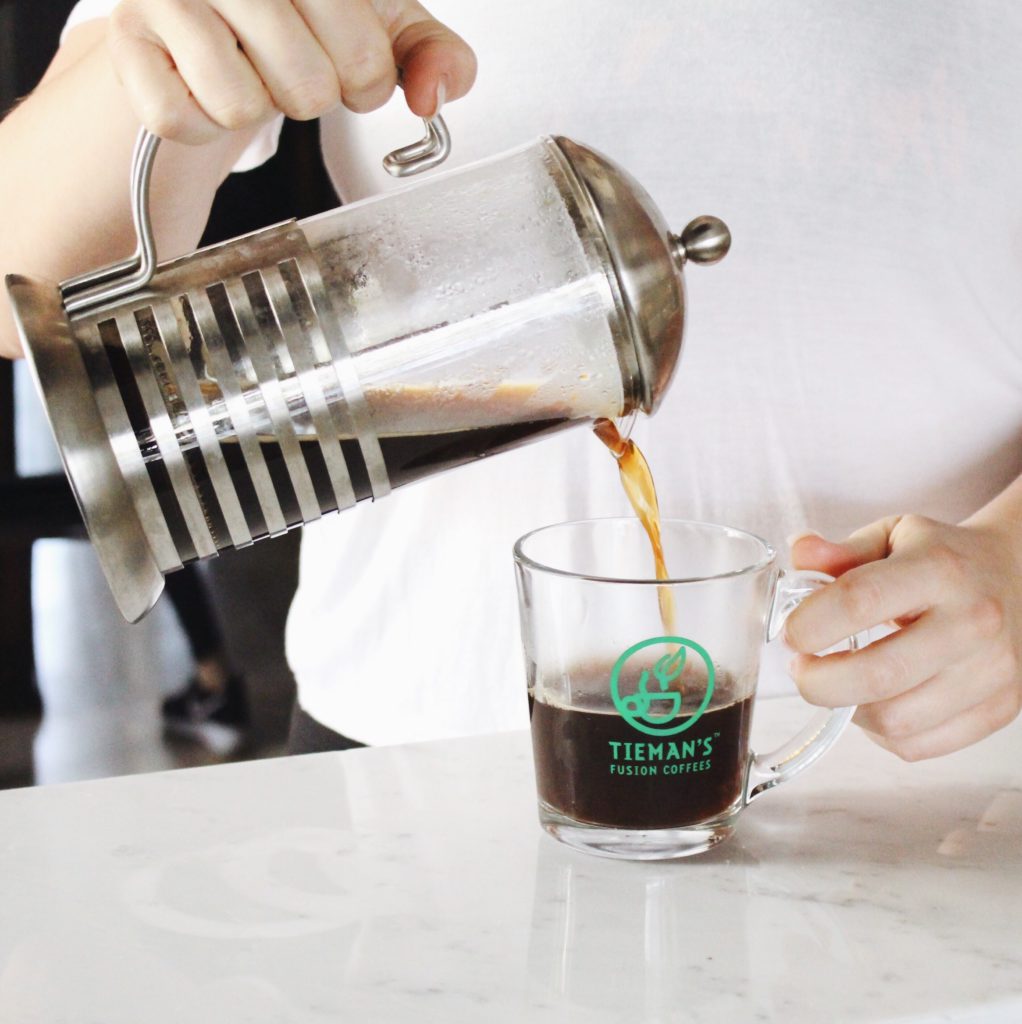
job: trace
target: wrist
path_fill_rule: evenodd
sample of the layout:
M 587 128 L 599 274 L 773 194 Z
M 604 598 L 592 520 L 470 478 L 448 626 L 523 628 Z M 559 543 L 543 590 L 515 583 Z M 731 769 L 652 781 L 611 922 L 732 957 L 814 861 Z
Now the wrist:
M 1022 478 L 1020 478 L 975 513 L 962 522 L 961 526 L 988 533 L 998 541 L 1013 566 L 1022 572 Z

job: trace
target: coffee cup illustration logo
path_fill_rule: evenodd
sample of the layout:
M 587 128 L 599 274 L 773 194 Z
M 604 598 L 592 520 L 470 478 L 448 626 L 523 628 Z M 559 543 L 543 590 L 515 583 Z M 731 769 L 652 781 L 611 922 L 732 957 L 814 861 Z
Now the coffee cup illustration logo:
M 704 648 L 690 639 L 672 636 L 662 636 L 647 639 L 633 645 L 620 655 L 613 667 L 610 679 L 610 694 L 615 707 L 621 716 L 636 730 L 655 736 L 669 736 L 679 734 L 694 725 L 709 706 L 713 694 L 715 675 L 712 659 Z M 705 683 L 698 673 L 698 688 L 702 693 L 701 703 L 686 714 L 684 710 L 685 690 L 681 679 L 690 652 L 697 656 L 705 667 Z M 666 651 L 649 666 L 649 649 L 658 645 L 663 646 Z M 648 652 L 641 658 L 635 658 L 641 652 Z

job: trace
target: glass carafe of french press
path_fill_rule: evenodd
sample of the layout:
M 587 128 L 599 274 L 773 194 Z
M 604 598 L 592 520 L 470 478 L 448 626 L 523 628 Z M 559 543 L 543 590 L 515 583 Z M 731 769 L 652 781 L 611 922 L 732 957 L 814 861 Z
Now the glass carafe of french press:
M 428 475 L 510 447 L 570 424 L 655 409 L 679 359 L 685 311 L 682 266 L 687 259 L 710 264 L 727 253 L 729 232 L 716 218 L 700 217 L 674 237 L 641 187 L 605 157 L 564 137 L 544 137 L 523 148 L 304 221 L 284 223 L 158 266 L 147 210 L 148 181 L 159 140 L 143 133 L 132 166 L 132 201 L 139 244 L 134 258 L 58 285 L 13 275 L 6 280 L 19 331 L 73 489 L 119 608 L 130 622 L 144 616 L 162 591 L 163 576 L 187 562 L 272 536 Z M 387 169 L 401 177 L 440 163 L 450 148 L 446 128 L 439 117 L 427 123 L 427 138 L 385 158 Z

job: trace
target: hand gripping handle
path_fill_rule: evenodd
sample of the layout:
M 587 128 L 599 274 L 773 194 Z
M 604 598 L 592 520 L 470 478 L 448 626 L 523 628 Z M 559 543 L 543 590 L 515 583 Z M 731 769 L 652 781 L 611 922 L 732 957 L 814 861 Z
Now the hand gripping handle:
M 766 754 L 754 754 L 750 759 L 744 798 L 746 804 L 766 791 L 790 779 L 814 763 L 838 738 L 852 718 L 855 707 L 843 707 L 834 709 L 821 709 L 802 730 L 780 747 Z M 833 581 L 833 577 L 816 571 L 781 572 L 776 583 L 766 639 L 771 642 L 778 637 L 788 617 L 805 598 Z M 869 642 L 869 632 L 864 632 L 847 638 L 843 643 L 849 651 L 857 650 Z

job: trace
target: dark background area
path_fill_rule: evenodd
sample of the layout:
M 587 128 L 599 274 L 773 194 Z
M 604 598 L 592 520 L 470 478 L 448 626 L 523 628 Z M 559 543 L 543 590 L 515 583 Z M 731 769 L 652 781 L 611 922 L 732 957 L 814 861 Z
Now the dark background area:
M 32 626 L 30 596 L 31 527 L 27 516 L 14 519 L 11 507 L 22 500 L 26 490 L 5 487 L 0 492 L 0 662 L 0 713 L 29 713 L 40 710 L 35 688 L 31 642 Z M 28 93 L 42 75 L 56 47 L 61 29 L 74 0 L 0 0 L 0 110 L 5 115 L 18 99 Z M 15 477 L 13 365 L 0 359 L 0 484 L 5 485 Z
M 32 737 L 23 722 L 38 718 L 42 710 L 35 685 L 32 642 L 31 549 L 36 539 L 84 536 L 70 489 L 63 476 L 19 478 L 15 472 L 13 365 L 0 358 L 0 718 L 22 722 L 18 737 Z M 231 653 L 254 685 L 253 708 L 257 735 L 253 751 L 277 745 L 283 736 L 293 688 L 283 657 L 283 621 L 296 581 L 297 535 L 291 534 L 240 552 L 231 552 L 214 562 L 208 575 Z M 210 244 L 293 217 L 303 218 L 338 205 L 321 160 L 317 123 L 286 122 L 278 154 L 259 169 L 230 177 L 218 194 L 201 244 Z M 36 86 L 58 45 L 59 35 L 75 0 L 0 0 L 0 113 L 5 114 Z M 12 755 L 10 737 L 0 733 L 0 786 L 32 781 L 24 758 Z M 128 199 L 128 170 L 125 166 L 125 204 Z

